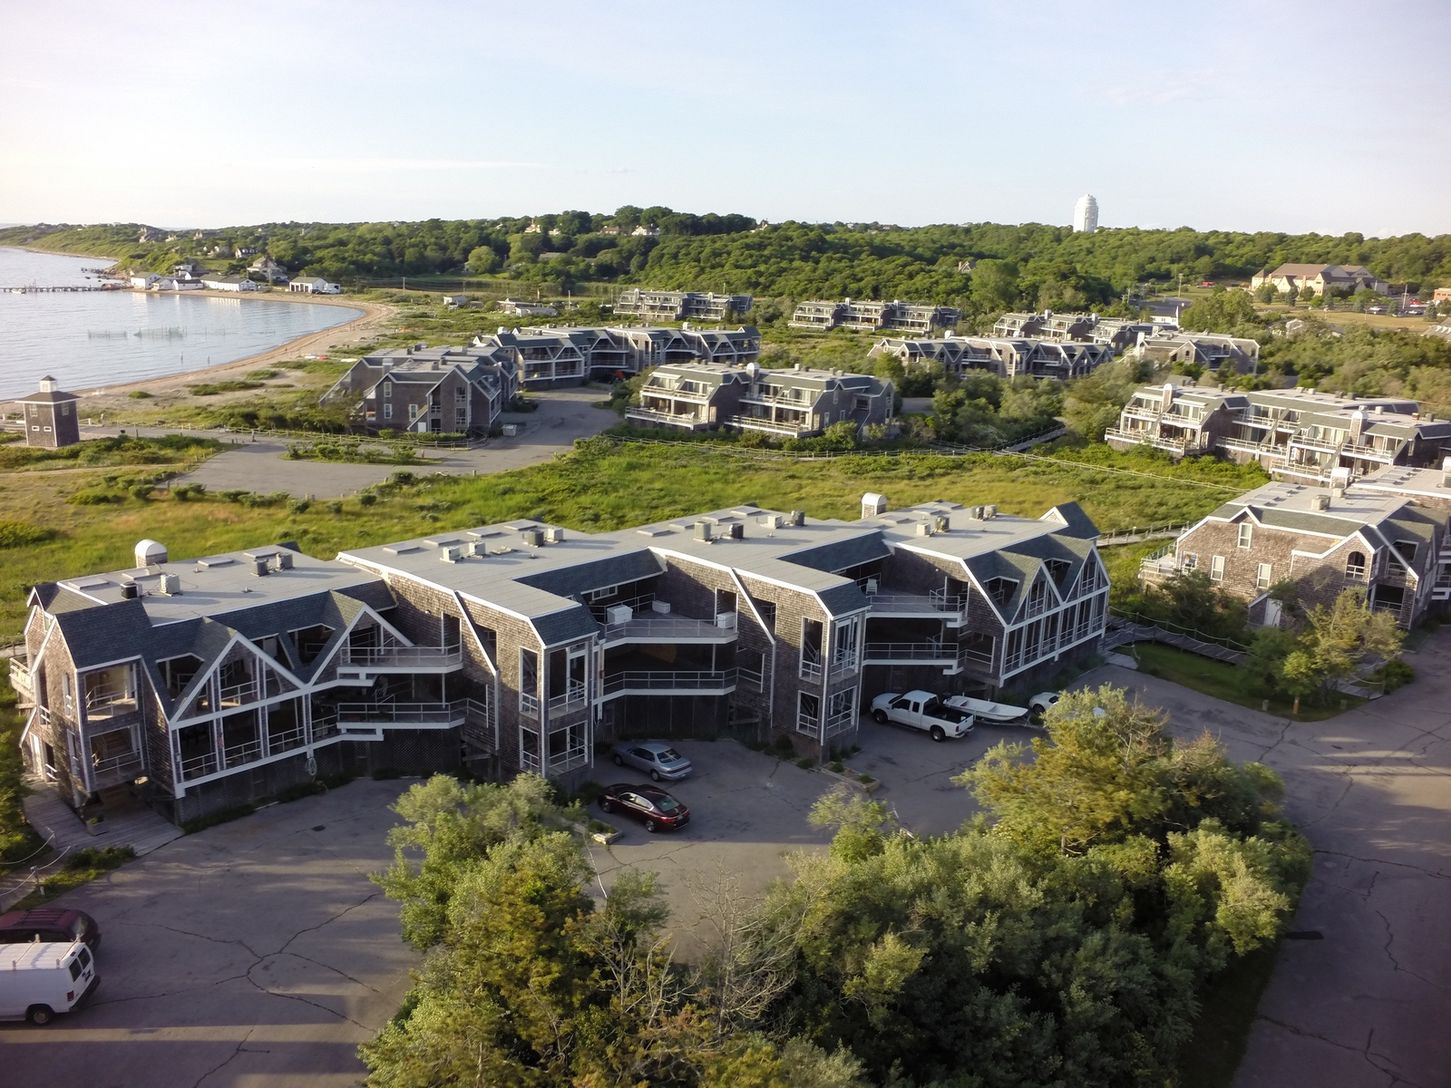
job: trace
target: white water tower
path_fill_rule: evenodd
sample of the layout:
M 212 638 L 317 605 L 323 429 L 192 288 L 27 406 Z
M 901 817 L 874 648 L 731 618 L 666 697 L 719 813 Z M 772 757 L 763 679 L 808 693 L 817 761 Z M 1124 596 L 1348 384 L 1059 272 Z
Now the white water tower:
M 1077 200 L 1074 209 L 1073 228 L 1075 232 L 1092 233 L 1096 231 L 1098 224 L 1098 205 L 1095 197 L 1091 194 L 1086 193 Z

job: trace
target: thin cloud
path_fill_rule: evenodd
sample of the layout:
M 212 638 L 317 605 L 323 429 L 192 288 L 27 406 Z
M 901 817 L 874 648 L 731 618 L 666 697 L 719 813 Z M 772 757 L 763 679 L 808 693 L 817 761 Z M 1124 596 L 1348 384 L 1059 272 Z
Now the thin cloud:
M 479 160 L 404 158 L 360 158 L 302 158 L 273 160 L 273 165 L 279 169 L 297 171 L 363 173 L 456 171 L 541 168 L 546 164 L 540 162 L 508 160 Z

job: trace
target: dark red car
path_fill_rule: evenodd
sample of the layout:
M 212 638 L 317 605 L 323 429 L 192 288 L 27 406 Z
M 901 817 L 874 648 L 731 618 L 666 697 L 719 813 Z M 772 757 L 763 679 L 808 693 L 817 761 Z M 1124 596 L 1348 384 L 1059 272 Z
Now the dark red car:
M 99 948 L 101 937 L 100 931 L 94 919 L 84 911 L 52 907 L 40 907 L 27 910 L 16 910 L 0 915 L 0 944 L 39 942 L 65 942 L 83 941 L 94 951 Z
M 607 813 L 621 811 L 641 821 L 648 833 L 666 829 L 677 829 L 688 822 L 690 814 L 687 807 L 661 788 L 650 785 L 617 784 L 605 787 L 599 798 L 600 807 Z

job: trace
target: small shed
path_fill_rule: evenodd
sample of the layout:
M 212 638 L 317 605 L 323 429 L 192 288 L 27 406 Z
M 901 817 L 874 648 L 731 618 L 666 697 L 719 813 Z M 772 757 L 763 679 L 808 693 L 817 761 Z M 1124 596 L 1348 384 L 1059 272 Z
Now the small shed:
M 80 442 L 77 408 L 78 396 L 58 389 L 56 380 L 49 375 L 40 379 L 38 392 L 17 400 L 22 408 L 27 446 L 57 448 Z

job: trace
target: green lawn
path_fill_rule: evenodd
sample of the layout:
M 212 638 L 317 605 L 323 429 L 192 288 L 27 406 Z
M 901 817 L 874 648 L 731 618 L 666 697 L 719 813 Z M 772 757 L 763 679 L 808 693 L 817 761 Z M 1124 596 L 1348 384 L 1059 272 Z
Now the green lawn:
M 1246 690 L 1244 674 L 1237 666 L 1159 643 L 1139 642 L 1122 647 L 1120 651 L 1136 660 L 1140 671 L 1226 701 L 1296 721 L 1319 721 L 1334 717 L 1355 706 L 1361 705 L 1364 700 L 1342 695 L 1334 706 L 1302 705 L 1299 713 L 1292 713 L 1293 700 L 1278 696 L 1269 698 L 1267 708 L 1263 696 Z

